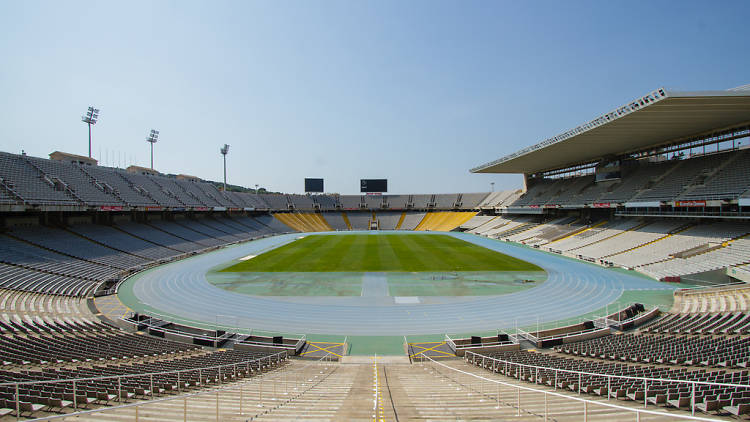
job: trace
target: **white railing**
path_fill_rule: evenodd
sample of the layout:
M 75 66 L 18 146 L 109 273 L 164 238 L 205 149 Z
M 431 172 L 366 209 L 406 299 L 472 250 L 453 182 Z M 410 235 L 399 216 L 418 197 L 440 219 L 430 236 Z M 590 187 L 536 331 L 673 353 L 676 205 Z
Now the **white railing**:
M 501 397 L 501 386 L 516 392 L 515 406 L 517 410 L 517 416 L 521 416 L 523 405 L 521 398 L 521 391 L 543 395 L 544 399 L 543 421 L 551 419 L 548 403 L 548 397 L 554 397 L 583 404 L 582 415 L 582 420 L 587 422 L 589 408 L 593 406 L 604 407 L 634 414 L 639 422 L 642 415 L 650 415 L 661 416 L 673 419 L 713 422 L 721 421 L 717 419 L 695 416 L 694 414 L 688 415 L 683 415 L 671 412 L 663 412 L 634 407 L 623 406 L 604 401 L 593 400 L 567 394 L 517 384 L 513 384 L 479 375 L 453 367 L 432 359 L 428 356 L 422 356 L 421 365 L 427 364 L 436 373 L 451 379 L 458 384 L 469 378 L 469 388 L 471 388 L 471 380 L 476 380 L 481 383 L 485 382 L 496 387 L 494 391 L 485 389 L 482 383 L 480 394 L 497 401 L 496 409 L 500 409 Z M 534 409 L 535 413 L 540 410 Z
M 607 401 L 610 398 L 612 379 L 621 379 L 642 382 L 644 387 L 643 402 L 645 408 L 648 403 L 648 383 L 683 384 L 689 386 L 691 391 L 691 397 L 690 404 L 691 414 L 695 414 L 696 406 L 696 386 L 703 385 L 722 387 L 740 388 L 750 391 L 750 385 L 688 380 L 657 378 L 617 375 L 582 371 L 570 370 L 526 364 L 499 359 L 471 352 L 467 352 L 464 358 L 467 363 L 471 360 L 472 364 L 476 365 L 478 359 L 481 359 L 482 367 L 486 368 L 488 361 L 492 363 L 493 370 L 500 368 L 494 364 L 504 365 L 506 374 L 508 373 L 508 369 L 517 368 L 517 375 L 520 380 L 522 370 L 527 369 L 534 373 L 534 381 L 538 382 L 539 371 L 545 371 L 554 372 L 555 376 L 554 387 L 556 391 L 560 373 L 578 375 L 578 394 L 582 393 L 582 382 L 584 376 L 606 378 L 607 382 Z
M 176 377 L 176 384 L 178 393 L 187 383 L 191 378 L 185 374 L 198 374 L 198 387 L 202 388 L 204 384 L 203 372 L 218 371 L 218 385 L 222 384 L 222 375 L 230 374 L 236 378 L 238 371 L 244 367 L 246 374 L 256 370 L 262 374 L 264 367 L 268 368 L 288 359 L 288 351 L 282 351 L 274 354 L 242 362 L 204 367 L 166 371 L 78 378 L 9 382 L 0 383 L 0 387 L 11 387 L 14 392 L 14 399 L 5 401 L 9 404 L 13 403 L 17 418 L 20 417 L 21 388 L 28 386 L 58 386 L 63 387 L 70 385 L 73 399 L 71 405 L 75 412 L 78 412 L 79 398 L 78 387 L 94 381 L 116 381 L 117 387 L 117 400 L 121 403 L 123 398 L 129 398 L 128 392 L 135 387 L 123 385 L 123 380 L 149 378 L 148 388 L 144 388 L 144 398 L 148 395 L 151 400 L 155 400 L 155 377 L 158 388 L 164 377 Z M 51 418 L 42 418 L 38 420 L 45 420 Z
M 236 404 L 239 410 L 231 416 L 248 415 L 252 419 L 260 415 L 274 410 L 294 400 L 320 383 L 316 378 L 325 371 L 319 371 L 320 363 L 324 363 L 327 371 L 324 378 L 331 374 L 335 368 L 331 353 L 297 368 L 289 369 L 288 365 L 271 372 L 261 373 L 245 382 L 228 385 L 219 385 L 209 390 L 182 394 L 175 396 L 161 398 L 94 409 L 78 410 L 72 413 L 36 418 L 31 421 L 45 421 L 91 414 L 103 414 L 107 412 L 115 412 L 133 409 L 133 420 L 139 422 L 139 409 L 161 403 L 181 400 L 183 404 L 182 418 L 186 421 L 191 411 L 187 400 L 212 395 L 216 395 L 215 421 L 220 422 L 227 412 L 221 413 L 220 400 L 220 393 L 234 396 L 223 400 L 225 407 L 227 401 L 231 401 L 237 393 Z M 253 391 L 254 397 L 248 397 L 250 392 L 246 388 L 247 384 L 257 385 L 257 390 Z M 315 374 L 307 374 L 302 372 L 314 365 Z M 202 412 L 206 410 L 204 405 L 200 405 Z M 253 405 L 245 405 L 249 402 L 257 403 Z M 290 372 L 294 379 L 290 381 Z M 268 390 L 264 392 L 264 384 Z

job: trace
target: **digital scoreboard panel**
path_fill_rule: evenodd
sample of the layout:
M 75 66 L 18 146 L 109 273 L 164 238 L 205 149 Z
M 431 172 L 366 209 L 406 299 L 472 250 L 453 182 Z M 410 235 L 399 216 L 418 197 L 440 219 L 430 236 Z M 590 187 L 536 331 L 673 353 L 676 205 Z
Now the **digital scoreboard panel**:
M 324 193 L 324 179 L 320 178 L 305 178 L 305 192 L 316 193 Z
M 387 179 L 361 179 L 360 183 L 361 193 L 383 193 L 387 192 Z

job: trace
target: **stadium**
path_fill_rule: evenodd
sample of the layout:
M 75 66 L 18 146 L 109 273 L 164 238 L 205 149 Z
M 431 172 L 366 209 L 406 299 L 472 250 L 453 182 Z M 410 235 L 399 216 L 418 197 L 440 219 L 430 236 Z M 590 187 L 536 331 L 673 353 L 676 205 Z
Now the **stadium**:
M 703 90 L 655 89 L 585 122 L 564 120 L 569 130 L 498 147 L 499 156 L 474 140 L 452 139 L 450 145 L 414 141 L 377 156 L 388 144 L 361 141 L 372 154 L 360 161 L 404 160 L 417 166 L 433 149 L 447 160 L 427 165 L 451 174 L 445 163 L 466 157 L 475 164 L 460 171 L 472 178 L 512 175 L 523 184 L 505 189 L 437 191 L 428 176 L 408 177 L 405 168 L 388 179 L 359 179 L 358 194 L 326 192 L 323 178 L 305 178 L 304 193 L 227 184 L 227 143 L 222 148 L 224 179 L 192 176 L 203 172 L 203 159 L 178 157 L 179 171 L 154 168 L 154 148 L 161 132 L 150 130 L 150 167 L 93 158 L 92 131 L 100 112 L 92 105 L 81 119 L 88 128 L 88 154 L 62 148 L 63 140 L 44 140 L 56 146 L 45 156 L 21 151 L 42 142 L 35 131 L 0 155 L 0 421 L 428 421 L 460 420 L 579 421 L 723 421 L 747 419 L 750 414 L 750 109 L 750 85 Z M 242 174 L 261 168 L 270 186 L 300 171 L 292 158 L 301 144 L 279 145 L 267 140 L 239 159 Z M 306 170 L 350 173 L 342 163 L 353 141 L 325 154 L 336 164 L 310 156 Z M 220 119 L 239 133 L 249 114 L 266 111 L 247 104 L 239 117 L 223 110 Z M 592 90 L 566 102 L 609 103 L 617 95 Z M 389 184 L 404 179 L 425 189 L 411 193 L 389 193 Z M 210 102 L 208 90 L 193 99 L 173 91 L 178 101 Z M 200 135 L 201 125 L 181 116 L 179 124 Z M 465 104 L 451 104 L 450 116 L 466 116 Z M 477 73 L 459 72 L 468 92 Z M 498 138 L 515 136 L 510 116 Z M 138 118 L 122 106 L 118 111 L 129 124 Z M 224 82 L 221 74 L 204 73 L 200 79 Z M 306 72 L 279 56 L 280 67 Z M 262 123 L 282 132 L 286 126 L 270 119 Z M 554 89 L 540 81 L 552 104 Z M 168 72 L 166 78 L 181 79 L 183 70 Z M 525 113 L 523 98 L 517 98 L 517 113 Z M 443 131 L 452 122 L 429 122 Z M 116 87 L 125 105 L 130 93 Z M 355 90 L 344 77 L 335 84 Z M 288 126 L 307 126 L 304 116 Z M 239 83 L 226 92 L 245 93 Z M 284 160 L 273 159 L 275 150 L 283 150 Z M 398 82 L 405 98 L 414 93 Z M 158 44 L 157 37 L 133 45 Z M 180 149 L 199 149 L 187 140 Z M 190 32 L 206 23 L 186 25 Z
M 120 169 L 99 166 L 94 159 L 56 151 L 47 159 L 2 152 L 2 300 L 3 413 L 34 418 L 83 413 L 77 419 L 127 420 L 138 415 L 208 412 L 214 399 L 221 419 L 266 415 L 271 419 L 313 414 L 320 418 L 366 418 L 371 409 L 340 409 L 347 389 L 357 388 L 359 369 L 388 372 L 412 404 L 399 409 L 393 390 L 376 390 L 376 400 L 394 403 L 388 414 L 429 415 L 432 394 L 449 395 L 465 417 L 544 416 L 552 407 L 566 414 L 583 406 L 593 416 L 613 418 L 641 415 L 662 418 L 747 414 L 748 304 L 750 175 L 747 142 L 750 135 L 750 90 L 679 92 L 658 89 L 590 122 L 470 171 L 523 173 L 525 186 L 520 190 L 478 193 L 391 195 L 264 194 L 223 191 L 217 184 L 186 176 L 171 177 L 140 167 Z M 421 390 L 407 383 L 432 383 L 430 377 L 444 382 Z

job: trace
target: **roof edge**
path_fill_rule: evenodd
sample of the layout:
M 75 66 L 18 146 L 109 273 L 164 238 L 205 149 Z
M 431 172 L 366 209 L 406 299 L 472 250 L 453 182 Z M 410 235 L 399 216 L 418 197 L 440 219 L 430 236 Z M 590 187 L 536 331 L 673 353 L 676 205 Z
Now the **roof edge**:
M 483 173 L 489 168 L 541 149 L 581 134 L 610 122 L 662 100 L 670 96 L 682 96 L 677 92 L 670 92 L 662 87 L 613 110 L 594 119 L 558 135 L 488 163 L 470 169 L 470 173 Z

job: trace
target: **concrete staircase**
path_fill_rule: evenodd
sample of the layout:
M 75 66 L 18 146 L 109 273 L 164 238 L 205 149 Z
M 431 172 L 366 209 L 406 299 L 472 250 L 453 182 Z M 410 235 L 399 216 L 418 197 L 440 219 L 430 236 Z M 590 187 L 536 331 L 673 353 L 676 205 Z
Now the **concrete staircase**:
M 567 398 L 527 391 L 482 380 L 469 374 L 512 384 L 552 391 L 553 389 L 508 378 L 458 360 L 448 360 L 443 363 L 462 372 L 427 363 L 402 363 L 386 359 L 368 358 L 353 363 L 293 361 L 279 369 L 221 388 L 201 391 L 190 396 L 177 396 L 142 405 L 65 418 L 78 421 L 211 421 L 384 421 L 507 420 L 531 421 L 550 420 L 568 422 L 587 420 L 615 422 L 636 420 L 635 413 L 594 404 L 587 404 L 587 419 L 583 416 L 584 404 Z M 675 420 L 670 416 L 642 415 L 642 420 L 655 421 Z M 634 403 L 611 400 L 613 404 L 635 408 L 642 406 Z M 687 412 L 650 407 L 655 410 L 684 416 Z M 568 396 L 598 400 L 590 395 L 580 396 L 567 392 Z

